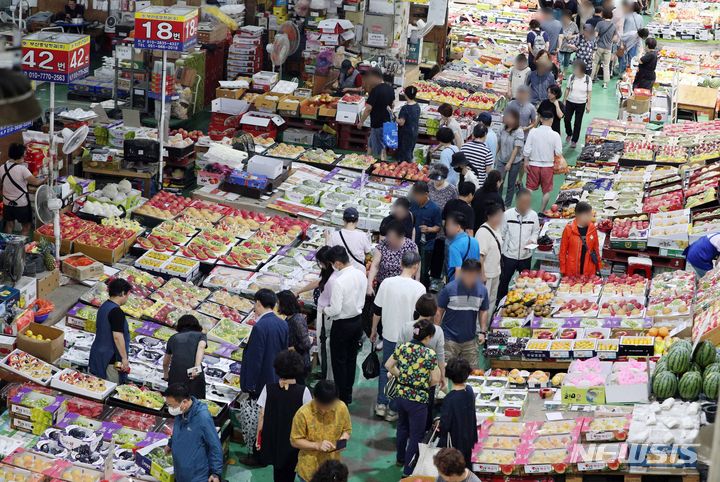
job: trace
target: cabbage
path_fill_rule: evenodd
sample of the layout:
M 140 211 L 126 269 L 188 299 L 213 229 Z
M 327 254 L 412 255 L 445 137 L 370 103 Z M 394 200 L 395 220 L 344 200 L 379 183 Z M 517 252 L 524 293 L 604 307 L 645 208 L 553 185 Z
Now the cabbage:
M 124 179 L 119 182 L 117 186 L 117 190 L 122 193 L 126 193 L 130 192 L 132 188 L 131 183 L 126 179 Z

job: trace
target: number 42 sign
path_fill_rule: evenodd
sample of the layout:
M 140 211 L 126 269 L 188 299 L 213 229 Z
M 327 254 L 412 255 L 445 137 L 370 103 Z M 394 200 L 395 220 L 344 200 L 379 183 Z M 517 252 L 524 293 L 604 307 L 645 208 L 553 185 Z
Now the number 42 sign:
M 184 51 L 197 43 L 198 12 L 197 8 L 183 7 L 166 7 L 152 6 L 135 13 L 134 46 L 138 48 L 178 51 Z
M 90 56 L 90 39 L 88 35 L 70 34 L 61 34 L 50 32 L 38 32 L 27 36 L 22 41 L 22 68 L 28 78 L 32 80 L 62 83 L 68 83 L 87 76 L 89 72 Z

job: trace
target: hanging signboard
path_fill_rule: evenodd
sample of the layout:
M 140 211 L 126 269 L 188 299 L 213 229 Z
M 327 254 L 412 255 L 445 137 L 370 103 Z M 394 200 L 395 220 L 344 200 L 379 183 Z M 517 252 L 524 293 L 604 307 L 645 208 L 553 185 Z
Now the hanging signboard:
M 40 31 L 27 36 L 22 41 L 22 68 L 28 78 L 32 80 L 60 83 L 69 83 L 89 75 L 90 55 L 90 35 L 44 32 Z
M 134 46 L 138 48 L 175 51 L 184 51 L 193 46 L 197 43 L 198 18 L 198 9 L 189 7 L 168 7 L 152 6 L 135 13 Z

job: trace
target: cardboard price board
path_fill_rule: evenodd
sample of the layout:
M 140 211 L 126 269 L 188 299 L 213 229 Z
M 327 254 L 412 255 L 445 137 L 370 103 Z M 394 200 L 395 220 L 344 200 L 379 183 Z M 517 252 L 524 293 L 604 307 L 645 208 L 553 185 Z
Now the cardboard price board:
M 197 8 L 179 7 L 164 7 L 152 6 L 135 13 L 135 22 L 134 45 L 137 48 L 177 51 L 184 51 L 193 46 L 197 43 L 198 18 L 198 12 Z
M 69 34 L 49 32 L 38 32 L 25 37 L 22 41 L 22 68 L 28 78 L 32 80 L 60 83 L 69 83 L 89 75 L 90 55 L 90 35 Z

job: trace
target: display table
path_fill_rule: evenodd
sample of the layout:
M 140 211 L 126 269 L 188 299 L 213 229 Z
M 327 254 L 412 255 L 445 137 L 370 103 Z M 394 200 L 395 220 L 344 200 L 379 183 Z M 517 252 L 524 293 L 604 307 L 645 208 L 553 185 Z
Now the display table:
M 570 365 L 570 361 L 530 360 L 503 360 L 491 358 L 488 358 L 491 368 L 510 369 L 540 370 L 561 371 L 566 371 Z
M 715 119 L 716 106 L 717 102 L 717 89 L 687 85 L 680 85 L 678 88 L 678 109 L 706 114 L 710 120 Z
M 84 174 L 92 174 L 102 176 L 116 177 L 142 180 L 143 184 L 143 196 L 149 198 L 151 194 L 152 179 L 157 175 L 157 167 L 152 168 L 154 172 L 145 172 L 123 169 L 117 170 L 89 167 L 83 168 Z

